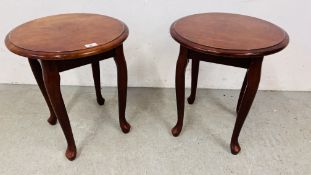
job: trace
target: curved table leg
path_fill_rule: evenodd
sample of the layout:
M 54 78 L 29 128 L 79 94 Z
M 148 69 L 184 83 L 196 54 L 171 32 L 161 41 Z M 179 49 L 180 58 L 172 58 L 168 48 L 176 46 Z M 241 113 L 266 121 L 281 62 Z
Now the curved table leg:
M 43 73 L 43 77 L 47 93 L 57 118 L 61 126 L 66 139 L 68 144 L 67 149 L 65 154 L 68 159 L 70 160 L 74 160 L 76 156 L 76 148 L 68 116 L 64 103 L 61 92 L 60 87 L 60 77 L 59 72 L 55 63 L 56 62 L 50 61 L 42 61 Z
M 51 125 L 55 125 L 57 121 L 57 119 L 51 104 L 47 93 L 45 88 L 43 79 L 42 75 L 42 71 L 41 66 L 38 60 L 29 58 L 28 60 L 37 83 L 41 91 L 48 106 L 50 112 L 50 116 L 48 120 L 47 120 Z
M 188 98 L 187 100 L 189 104 L 193 104 L 195 100 L 197 87 L 198 76 L 199 70 L 199 66 L 200 60 L 198 59 L 192 58 L 192 73 L 191 77 L 192 75 L 191 84 L 191 94 Z
M 180 133 L 182 129 L 183 123 L 184 114 L 185 88 L 185 71 L 187 66 L 188 60 L 188 49 L 181 46 L 179 56 L 177 61 L 176 70 L 175 80 L 177 104 L 178 119 L 177 124 L 173 127 L 171 131 L 173 135 L 173 136 L 177 137 Z
M 115 49 L 115 55 L 114 59 L 117 67 L 118 91 L 119 114 L 119 123 L 123 133 L 127 133 L 129 132 L 131 127 L 129 123 L 127 121 L 125 117 L 126 104 L 127 96 L 127 67 L 123 51 L 123 44 Z
M 256 58 L 251 60 L 251 62 L 246 75 L 246 80 L 245 91 L 240 102 L 240 106 L 238 112 L 237 117 L 232 136 L 230 145 L 232 154 L 237 154 L 239 153 L 241 149 L 239 144 L 238 139 L 240 132 L 251 106 L 257 92 L 260 80 L 261 74 L 261 67 L 263 58 Z
M 97 62 L 92 63 L 92 70 L 93 76 L 95 87 L 97 102 L 100 105 L 104 105 L 105 101 L 106 100 L 102 97 L 101 90 L 100 73 L 100 68 L 98 60 Z
M 247 71 L 243 82 L 243 83 L 240 93 L 237 106 L 236 108 L 236 112 L 237 114 L 240 108 L 241 100 L 242 100 L 245 93 L 245 87 L 246 87 L 248 82 L 247 81 L 247 74 L 248 76 Z

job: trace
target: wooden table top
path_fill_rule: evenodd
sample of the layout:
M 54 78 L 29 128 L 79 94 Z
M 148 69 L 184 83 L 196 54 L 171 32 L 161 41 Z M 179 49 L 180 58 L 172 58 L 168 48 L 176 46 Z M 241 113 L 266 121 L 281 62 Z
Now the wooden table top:
M 269 22 L 257 18 L 235 14 L 221 13 L 206 13 L 204 14 L 196 14 L 182 18 L 173 23 L 171 27 L 171 35 L 175 40 L 186 47 L 197 51 L 215 55 L 223 56 L 236 57 L 263 56 L 277 52 L 283 49 L 288 45 L 289 39 L 288 34 L 281 28 Z
M 19 55 L 30 58 L 37 58 L 47 60 L 64 60 L 85 57 L 99 54 L 112 49 L 120 45 L 128 36 L 128 28 L 124 23 L 116 19 L 106 16 L 95 14 L 84 14 L 80 13 L 78 14 L 64 14 L 46 17 L 34 20 L 21 25 L 12 30 L 7 36 L 5 42 L 9 50 Z

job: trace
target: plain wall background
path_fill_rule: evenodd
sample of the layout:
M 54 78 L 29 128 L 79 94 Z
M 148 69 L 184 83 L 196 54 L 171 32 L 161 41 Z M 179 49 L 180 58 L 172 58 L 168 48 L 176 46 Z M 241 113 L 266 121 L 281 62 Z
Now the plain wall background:
M 290 44 L 284 51 L 267 57 L 264 61 L 260 89 L 265 90 L 311 90 L 311 83 L 309 79 L 311 71 L 311 61 L 310 56 L 311 46 L 310 42 L 311 38 L 311 0 L 305 0 L 219 0 L 133 0 L 129 1 L 123 0 L 77 0 L 73 1 L 47 0 L 34 1 L 26 0 L 21 1 L 13 0 L 1 0 L 0 13 L 0 83 L 29 84 L 36 84 L 26 58 L 11 54 L 6 48 L 3 41 L 7 33 L 15 27 L 27 21 L 40 17 L 62 13 L 83 12 L 103 14 L 117 18 L 125 22 L 130 30 L 130 36 L 124 44 L 129 76 L 129 87 L 174 87 L 175 66 L 180 46 L 170 37 L 169 30 L 171 23 L 181 17 L 195 13 L 212 12 L 226 12 L 244 14 L 264 19 L 274 23 L 285 29 L 290 37 Z M 202 62 L 200 69 L 199 82 L 198 86 L 202 88 L 240 89 L 246 71 L 242 69 Z M 62 85 L 93 85 L 91 70 L 90 66 L 85 66 L 80 68 L 62 73 Z M 101 61 L 101 78 L 103 86 L 116 86 L 116 69 L 113 59 Z M 189 88 L 190 82 L 190 66 L 188 66 L 186 83 Z

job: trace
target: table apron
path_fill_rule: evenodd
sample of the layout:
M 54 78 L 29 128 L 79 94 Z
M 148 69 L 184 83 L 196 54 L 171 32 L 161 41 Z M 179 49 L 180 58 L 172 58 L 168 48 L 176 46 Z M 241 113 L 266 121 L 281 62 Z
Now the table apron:
M 213 63 L 220 64 L 237 67 L 244 68 L 248 69 L 252 59 L 253 58 L 257 58 L 259 57 L 241 58 L 232 58 L 220 56 L 216 56 L 203 53 L 198 52 L 191 50 L 189 50 L 188 57 L 190 59 L 198 59 L 202 61 L 211 62 Z
M 113 50 L 100 54 L 88 57 L 76 59 L 68 60 L 62 60 L 52 61 L 56 63 L 59 72 L 61 72 L 66 71 L 72 69 L 96 62 L 116 56 L 115 55 L 115 51 L 113 48 Z M 45 62 L 49 62 L 49 60 L 44 60 Z M 41 61 L 43 61 L 42 59 Z

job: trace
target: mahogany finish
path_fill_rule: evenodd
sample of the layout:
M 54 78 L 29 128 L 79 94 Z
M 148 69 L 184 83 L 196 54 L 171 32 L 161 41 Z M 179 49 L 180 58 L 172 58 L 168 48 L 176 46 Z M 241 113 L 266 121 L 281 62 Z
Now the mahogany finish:
M 171 36 L 181 45 L 176 67 L 176 93 L 178 118 L 177 123 L 172 130 L 173 136 L 178 136 L 182 130 L 184 114 L 185 88 L 185 71 L 190 58 L 192 61 L 192 71 L 191 94 L 188 99 L 188 104 L 193 104 L 195 100 L 197 85 L 200 60 L 203 61 L 248 69 L 243 83 L 236 110 L 237 117 L 230 144 L 232 154 L 238 154 L 241 149 L 238 140 L 240 132 L 256 94 L 259 85 L 261 73 L 261 67 L 264 56 L 278 52 L 285 48 L 289 42 L 289 36 L 283 29 L 273 24 L 263 20 L 252 17 L 234 14 L 220 13 L 206 13 L 188 16 L 180 19 L 171 25 Z
M 204 14 L 198 14 L 185 17 L 175 22 L 171 27 L 171 35 L 176 41 L 193 50 L 218 56 L 227 56 L 235 58 L 254 56 L 259 56 L 271 54 L 279 51 L 286 47 L 289 41 L 289 38 L 286 32 L 279 27 L 266 21 L 252 17 L 234 14 L 220 13 L 208 13 Z
M 99 61 L 113 57 L 117 66 L 118 76 L 119 115 L 120 127 L 124 133 L 128 133 L 131 127 L 125 118 L 127 83 L 127 68 L 123 50 L 123 42 L 128 36 L 128 28 L 124 23 L 116 19 L 106 16 L 94 14 L 61 14 L 63 15 L 50 16 L 34 20 L 17 27 L 7 35 L 5 42 L 9 50 L 28 59 L 35 78 L 49 108 L 50 112 L 49 123 L 55 125 L 58 119 L 61 126 L 68 144 L 65 155 L 70 160 L 74 160 L 76 156 L 76 147 L 70 123 L 61 92 L 60 85 L 60 72 L 68 70 L 88 64 L 92 64 L 92 70 L 94 81 L 97 100 L 99 105 L 103 105 L 105 101 L 101 94 L 100 75 L 100 70 Z
M 42 60 L 64 60 L 73 59 L 95 55 L 111 50 L 122 43 L 128 36 L 128 28 L 124 23 L 116 19 L 106 16 L 94 14 L 85 14 L 65 14 L 53 16 L 50 16 L 34 20 L 21 25 L 12 30 L 7 36 L 5 41 L 8 48 L 13 52 L 24 57 L 39 58 Z M 98 45 L 97 46 L 88 48 L 84 45 L 95 43 Z

